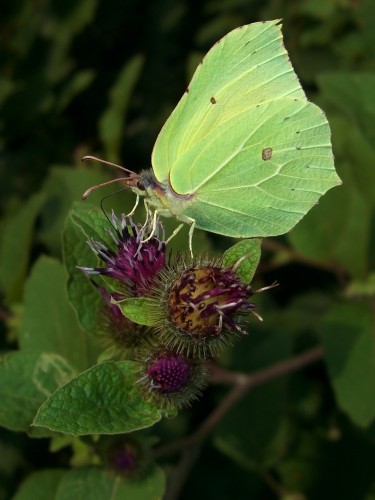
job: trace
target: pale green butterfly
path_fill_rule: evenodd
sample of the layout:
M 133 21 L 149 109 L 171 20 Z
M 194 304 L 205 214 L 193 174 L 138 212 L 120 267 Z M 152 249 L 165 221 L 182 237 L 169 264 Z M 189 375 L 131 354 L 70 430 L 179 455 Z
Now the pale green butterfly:
M 192 247 L 192 235 L 195 227 L 230 237 L 243 238 L 274 236 L 288 232 L 309 210 L 325 192 L 341 182 L 335 171 L 331 146 L 329 125 L 322 110 L 307 100 L 283 45 L 280 20 L 245 25 L 232 31 L 215 44 L 200 63 L 186 91 L 160 132 L 152 153 L 153 169 L 139 174 L 115 165 L 129 173 L 127 177 L 109 182 L 122 181 L 139 196 L 144 196 L 147 212 L 153 207 L 154 229 L 157 216 L 173 216 L 180 221 L 191 225 L 189 236 L 190 252 Z M 86 190 L 85 197 L 100 185 Z M 182 224 L 174 232 L 172 236 L 181 228 Z

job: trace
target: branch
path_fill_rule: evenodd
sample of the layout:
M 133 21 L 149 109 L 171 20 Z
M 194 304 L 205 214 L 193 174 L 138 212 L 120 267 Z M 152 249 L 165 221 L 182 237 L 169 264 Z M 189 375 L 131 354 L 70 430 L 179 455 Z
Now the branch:
M 175 500 L 180 497 L 180 493 L 184 485 L 186 478 L 188 477 L 193 466 L 200 453 L 200 446 L 191 446 L 185 448 L 182 453 L 180 460 L 177 466 L 174 468 L 173 473 L 169 478 L 169 481 L 167 485 L 167 489 L 165 494 L 162 500 Z
M 336 262 L 327 262 L 311 258 L 306 256 L 292 248 L 285 245 L 273 239 L 267 238 L 262 239 L 262 248 L 278 255 L 287 254 L 292 261 L 297 262 L 329 272 L 333 273 L 336 277 L 340 286 L 344 288 L 347 283 L 346 275 L 348 275 L 346 269 Z
M 310 350 L 264 369 L 258 371 L 252 374 L 234 373 L 214 365 L 209 366 L 210 377 L 212 382 L 217 383 L 231 384 L 233 387 L 221 402 L 194 433 L 187 437 L 157 448 L 154 453 L 156 459 L 182 450 L 182 457 L 169 481 L 167 492 L 163 500 L 173 500 L 177 499 L 186 479 L 189 474 L 194 462 L 199 454 L 202 443 L 217 425 L 237 402 L 241 400 L 249 391 L 272 380 L 296 371 L 323 358 L 324 354 L 322 347 L 316 347 Z

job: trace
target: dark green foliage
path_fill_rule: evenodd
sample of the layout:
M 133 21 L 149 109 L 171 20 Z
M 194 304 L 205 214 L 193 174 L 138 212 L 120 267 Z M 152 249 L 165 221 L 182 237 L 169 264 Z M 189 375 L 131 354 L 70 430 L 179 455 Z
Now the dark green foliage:
M 177 457 L 159 451 L 161 469 L 150 463 L 154 447 L 192 434 L 225 397 L 228 388 L 210 384 L 199 401 L 177 415 L 174 409 L 159 408 L 138 391 L 139 366 L 115 345 L 103 342 L 101 331 L 105 303 L 97 287 L 105 282 L 110 292 L 118 291 L 115 280 L 89 279 L 75 267 L 99 265 L 85 240 L 107 241 L 109 222 L 100 210 L 100 200 L 108 216 L 130 211 L 135 199 L 128 191 L 103 199 L 117 189 L 112 186 L 93 193 L 87 203 L 79 200 L 86 188 L 112 178 L 108 168 L 79 162 L 84 154 L 94 154 L 137 171 L 149 167 L 152 147 L 160 128 L 182 94 L 197 63 L 214 42 L 236 26 L 260 20 L 283 18 L 283 31 L 290 58 L 310 99 L 323 108 L 331 125 L 336 168 L 344 186 L 330 191 L 288 236 L 261 242 L 263 252 L 259 267 L 259 241 L 236 242 L 195 231 L 194 252 L 221 257 L 228 268 L 246 256 L 236 270 L 241 279 L 255 290 L 279 281 L 279 287 L 253 297 L 264 323 L 251 316 L 248 335 L 224 350 L 216 362 L 232 372 L 253 373 L 321 344 L 326 359 L 258 387 L 236 404 L 212 432 L 180 498 L 249 499 L 375 499 L 373 465 L 375 458 L 375 167 L 375 3 L 371 0 L 302 0 L 206 0 L 199 2 L 163 0 L 155 2 L 79 0 L 17 1 L 4 3 L 0 23 L 0 212 L 0 292 L 2 297 L 0 335 L 0 499 L 53 499 L 162 498 L 165 490 L 165 473 L 170 474 Z M 111 469 L 102 455 L 122 433 L 131 433 L 148 453 L 147 466 L 136 480 Z M 153 327 L 147 315 L 150 298 L 128 296 L 119 306 L 133 321 Z M 167 246 L 174 252 L 188 249 L 186 228 Z M 176 227 L 173 219 L 165 222 L 167 235 Z M 143 211 L 137 210 L 134 221 L 143 222 Z M 44 441 L 39 437 L 49 437 L 49 452 Z

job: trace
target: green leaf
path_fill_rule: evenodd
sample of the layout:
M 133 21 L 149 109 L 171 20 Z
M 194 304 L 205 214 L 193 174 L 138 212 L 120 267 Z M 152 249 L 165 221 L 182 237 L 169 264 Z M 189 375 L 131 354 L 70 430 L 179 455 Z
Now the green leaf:
M 73 99 L 90 85 L 95 77 L 94 71 L 88 69 L 79 71 L 71 77 L 63 88 L 59 96 L 59 99 L 57 104 L 57 108 L 60 113 L 70 104 Z
M 35 264 L 25 288 L 25 307 L 23 320 L 19 335 L 21 349 L 31 349 L 37 351 L 54 352 L 61 355 L 79 370 L 83 370 L 95 362 L 99 351 L 94 339 L 81 330 L 74 311 L 68 300 L 66 286 L 66 276 L 62 264 L 51 258 L 42 256 Z
M 339 190 L 333 191 L 321 200 L 320 204 L 312 209 L 302 221 L 289 233 L 288 237 L 296 250 L 309 258 L 319 261 L 331 263 L 339 263 L 355 277 L 361 277 L 366 273 L 368 253 L 369 233 L 371 222 L 371 215 L 361 193 L 357 191 L 355 187 L 346 185 Z
M 155 326 L 155 303 L 152 299 L 146 298 L 131 298 L 118 301 L 112 300 L 113 303 L 117 304 L 125 316 L 130 320 L 138 324 L 148 326 Z
M 94 17 L 98 4 L 97 0 L 82 0 L 68 5 L 64 10 L 64 15 L 54 17 L 53 29 L 49 30 L 53 43 L 50 49 L 51 53 L 48 59 L 48 63 L 45 67 L 48 80 L 52 82 L 59 82 L 72 71 L 72 62 L 69 56 L 70 47 L 75 37 L 82 32 L 85 27 L 93 22 Z M 41 23 L 43 25 L 43 17 Z
M 336 73 L 320 75 L 318 78 L 319 87 L 322 89 L 323 97 L 327 100 L 359 126 L 364 135 L 372 145 L 375 140 L 375 108 L 374 104 L 375 100 L 375 77 L 374 73 L 334 72 Z
M 29 431 L 33 420 L 39 407 L 57 388 L 71 380 L 77 374 L 64 358 L 52 353 L 43 353 L 28 351 L 11 352 L 0 359 L 0 424 L 9 429 L 17 431 Z
M 74 435 L 101 434 L 113 434 L 130 432 L 150 426 L 160 420 L 161 415 L 158 409 L 143 400 L 138 393 L 136 384 L 137 376 L 137 364 L 129 361 L 104 363 L 94 366 L 66 385 L 58 390 L 41 406 L 33 425 L 46 427 L 52 430 Z
M 0 79 L 0 105 L 4 105 L 3 104 L 12 93 L 15 89 L 16 86 L 12 80 L 12 79 L 7 76 L 1 74 Z
M 23 304 L 19 303 L 13 303 L 9 308 L 10 315 L 6 323 L 7 328 L 6 337 L 7 342 L 10 343 L 17 341 L 19 333 L 20 328 L 22 324 L 24 309 Z
M 15 215 L 9 218 L 6 222 L 5 228 L 2 229 L 2 235 L 0 243 L 0 285 L 9 303 L 21 299 L 23 285 L 29 262 L 29 258 L 35 221 L 40 211 L 44 198 L 43 193 L 38 193 L 30 198 Z
M 52 167 L 50 174 L 45 183 L 44 190 L 48 195 L 43 211 L 41 225 L 40 239 L 54 255 L 61 255 L 61 234 L 66 217 L 73 203 L 81 199 L 84 192 L 89 187 L 106 181 L 110 179 L 109 175 L 100 171 L 92 164 L 89 168 L 74 168 L 59 166 Z M 103 195 L 103 191 L 99 192 L 93 193 L 90 199 L 92 203 L 97 203 L 98 207 Z M 84 201 L 79 202 L 84 206 Z
M 252 280 L 258 266 L 261 254 L 261 239 L 254 238 L 240 241 L 225 252 L 223 256 L 223 262 L 224 266 L 229 267 L 235 266 L 243 257 L 243 260 L 237 268 L 236 266 L 236 272 L 244 283 L 250 283 Z
M 61 481 L 66 472 L 64 469 L 44 469 L 30 474 L 21 485 L 12 500 L 29 500 L 33 499 L 44 500 L 55 500 L 57 496 L 57 492 Z
M 97 324 L 99 316 L 104 304 L 103 298 L 97 289 L 83 272 L 77 268 L 78 265 L 86 267 L 96 267 L 98 263 L 97 258 L 90 248 L 87 243 L 88 238 L 93 237 L 96 239 L 100 239 L 95 230 L 104 230 L 108 223 L 103 214 L 89 205 L 83 207 L 75 204 L 76 209 L 72 210 L 69 216 L 66 220 L 63 233 L 63 248 L 64 262 L 69 275 L 68 280 L 68 294 L 71 302 L 78 315 L 80 323 L 84 329 L 91 333 L 97 332 Z
M 372 167 L 375 161 L 375 148 L 365 139 L 357 125 L 345 117 L 336 113 L 329 116 L 333 135 L 333 147 L 338 170 L 343 180 L 343 185 L 340 189 L 331 191 L 320 202 L 293 230 L 288 236 L 297 251 L 310 258 L 320 261 L 332 263 L 337 263 L 356 278 L 363 278 L 369 267 L 373 265 L 369 248 L 375 205 L 375 171 Z
M 158 500 L 163 498 L 165 487 L 165 477 L 163 471 L 155 467 L 150 474 L 143 481 L 128 481 L 124 478 L 109 471 L 105 471 L 95 467 L 80 467 L 72 470 L 65 474 L 62 480 L 55 500 L 138 500 Z
M 288 235 L 289 239 L 297 251 L 310 258 L 320 261 L 339 264 L 354 276 L 360 278 L 364 276 L 369 265 L 369 237 L 372 221 L 373 202 L 371 193 L 363 189 L 363 185 L 375 185 L 375 177 L 370 179 L 366 173 L 370 165 L 363 166 L 358 164 L 358 159 L 350 158 L 348 147 L 351 140 L 348 136 L 348 123 L 339 119 L 332 121 L 334 137 L 341 136 L 347 142 L 343 145 L 336 143 L 334 148 L 336 159 L 341 165 L 340 174 L 343 179 L 343 185 L 340 189 L 331 191 L 328 195 L 324 197 Z M 351 131 L 352 135 L 355 136 L 355 131 Z M 375 161 L 375 152 L 372 159 Z M 355 174 L 356 169 L 360 172 Z
M 360 129 L 343 116 L 337 117 L 333 115 L 331 119 L 334 136 L 333 141 L 336 159 L 339 168 L 342 169 L 343 182 L 349 186 L 354 186 L 361 194 L 369 207 L 375 207 L 375 172 L 372 166 L 375 161 L 375 147 L 365 137 Z
M 72 206 L 69 216 L 74 223 L 81 229 L 82 235 L 86 243 L 88 238 L 93 238 L 103 240 L 109 240 L 110 237 L 108 231 L 109 230 L 113 229 L 110 223 L 104 214 L 103 211 L 93 204 L 87 203 L 75 202 Z M 97 261 L 96 257 L 94 261 Z
M 134 88 L 139 78 L 143 65 L 144 58 L 140 55 L 136 55 L 125 64 L 120 73 L 115 84 L 111 89 L 109 94 L 110 104 L 100 119 L 99 124 L 99 134 L 102 142 L 105 148 L 107 159 L 115 162 L 119 161 L 120 152 L 123 135 L 123 129 L 126 119 L 127 111 Z
M 353 281 L 349 284 L 345 290 L 345 296 L 349 298 L 354 297 L 375 297 L 375 273 L 369 273 L 364 280 L 358 281 Z
M 325 317 L 320 328 L 320 332 L 326 356 L 328 371 L 339 406 L 345 411 L 356 424 L 362 426 L 369 426 L 375 417 L 375 400 L 374 396 L 375 378 L 375 327 L 374 314 L 370 307 L 361 303 L 349 302 L 336 305 Z
M 356 14 L 356 21 L 360 29 L 357 36 L 360 40 L 361 48 L 365 49 L 370 63 L 370 67 L 373 68 L 372 62 L 373 48 L 375 44 L 375 35 L 373 27 L 373 20 L 375 13 L 375 7 L 374 3 L 370 0 L 366 0 L 362 2 Z M 358 51 L 356 54 L 358 58 Z
M 295 492 L 303 492 L 303 496 L 298 499 L 340 499 L 344 500 L 361 499 L 367 499 L 366 492 L 374 478 L 373 465 L 374 447 L 362 437 L 358 429 L 348 423 L 343 419 L 334 418 L 328 425 L 328 428 L 315 419 L 307 422 L 304 420 L 296 423 L 290 436 L 289 445 L 283 457 L 276 466 L 277 475 L 283 486 L 284 491 Z M 334 437 L 335 430 L 339 435 Z

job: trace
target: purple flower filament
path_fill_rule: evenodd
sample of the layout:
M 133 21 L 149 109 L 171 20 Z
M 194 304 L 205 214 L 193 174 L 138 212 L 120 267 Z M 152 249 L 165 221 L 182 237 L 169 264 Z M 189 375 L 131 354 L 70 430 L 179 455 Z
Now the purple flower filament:
M 135 287 L 137 294 L 141 295 L 147 292 L 150 283 L 165 264 L 165 244 L 164 239 L 159 239 L 158 236 L 160 224 L 156 228 L 155 235 L 149 240 L 144 242 L 150 230 L 150 226 L 140 227 L 133 223 L 132 219 L 122 215 L 120 226 L 116 214 L 112 214 L 113 229 L 109 229 L 108 232 L 116 246 L 116 250 L 112 250 L 101 242 L 91 239 L 88 242 L 91 249 L 106 265 L 105 267 L 95 267 L 95 268 L 83 267 L 79 268 L 88 274 L 98 274 L 110 277 L 124 283 L 131 283 Z

